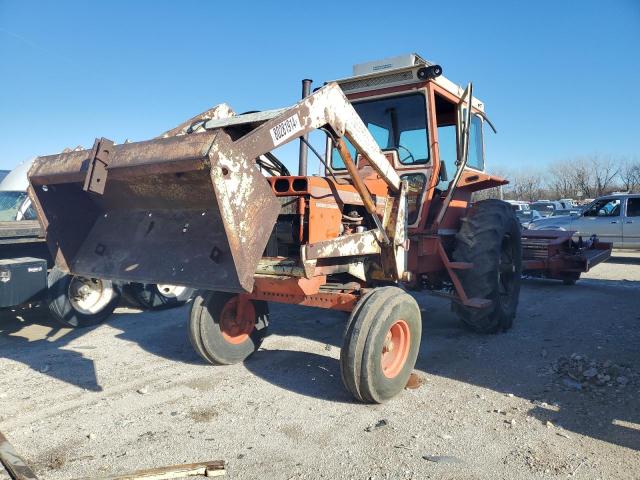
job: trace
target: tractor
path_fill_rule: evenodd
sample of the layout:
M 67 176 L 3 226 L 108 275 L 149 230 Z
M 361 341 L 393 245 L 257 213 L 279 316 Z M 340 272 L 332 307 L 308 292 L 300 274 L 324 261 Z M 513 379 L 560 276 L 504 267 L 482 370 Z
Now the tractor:
M 329 82 L 311 93 L 307 80 L 303 99 L 290 108 L 237 114 L 224 103 L 153 139 L 117 145 L 100 137 L 91 149 L 39 157 L 30 171 L 30 194 L 59 268 L 79 275 L 123 281 L 182 285 L 199 289 L 190 309 L 189 334 L 194 348 L 204 360 L 220 366 L 242 362 L 259 348 L 268 330 L 270 301 L 349 312 L 340 359 L 343 384 L 358 401 L 373 403 L 388 401 L 405 387 L 418 357 L 422 326 L 421 311 L 409 290 L 424 290 L 449 298 L 456 315 L 474 332 L 489 334 L 510 329 L 516 315 L 522 271 L 521 227 L 510 205 L 500 200 L 471 201 L 474 192 L 506 184 L 507 180 L 485 173 L 484 131 L 492 125 L 469 83 L 465 89 L 444 78 L 441 67 L 413 54 L 355 66 L 351 77 Z M 301 143 L 300 174 L 292 176 L 273 151 L 299 138 Z M 309 148 L 324 165 L 325 176 L 306 175 L 306 159 Z M 307 138 L 314 129 L 327 136 L 323 155 Z

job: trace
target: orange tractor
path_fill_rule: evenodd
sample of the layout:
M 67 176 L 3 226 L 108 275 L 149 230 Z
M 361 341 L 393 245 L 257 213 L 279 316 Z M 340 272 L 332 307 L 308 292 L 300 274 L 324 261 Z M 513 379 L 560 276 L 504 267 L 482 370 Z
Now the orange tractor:
M 201 288 L 191 307 L 190 336 L 195 350 L 212 365 L 242 362 L 260 346 L 268 328 L 268 302 L 281 302 L 350 312 L 340 359 L 343 382 L 356 399 L 367 402 L 382 402 L 402 391 L 415 364 L 421 340 L 421 314 L 416 301 L 405 289 L 425 289 L 451 299 L 452 307 L 468 327 L 484 334 L 511 328 L 518 303 L 522 264 L 521 228 L 509 204 L 492 199 L 471 204 L 473 192 L 508 183 L 484 172 L 483 127 L 489 124 L 483 105 L 473 94 L 471 83 L 464 90 L 442 76 L 442 69 L 414 54 L 355 66 L 353 77 L 325 84 L 290 108 L 237 115 L 224 103 L 153 140 L 115 145 L 105 138 L 97 140 L 92 150 L 79 150 L 38 158 L 30 172 L 30 192 L 58 266 L 79 275 L 144 283 L 167 283 Z M 271 151 L 300 137 L 302 151 L 309 146 L 325 166 L 326 176 L 306 176 L 306 161 L 301 160 L 301 175 L 292 176 Z M 326 133 L 326 155 L 319 154 L 306 138 L 313 129 Z

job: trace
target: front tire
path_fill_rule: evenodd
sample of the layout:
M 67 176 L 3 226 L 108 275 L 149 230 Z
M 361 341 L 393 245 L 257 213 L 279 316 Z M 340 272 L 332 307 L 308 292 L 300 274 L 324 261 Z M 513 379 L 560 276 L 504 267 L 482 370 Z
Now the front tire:
M 422 324 L 420 310 L 415 299 L 399 288 L 390 286 L 374 289 L 366 294 L 355 307 L 347 324 L 340 356 L 341 375 L 345 387 L 357 400 L 368 403 L 383 403 L 398 394 L 405 387 L 416 362 L 420 346 Z
M 258 349 L 267 333 L 268 321 L 268 306 L 266 302 L 250 300 L 243 295 L 231 294 L 219 292 L 205 291 L 197 294 L 194 298 L 190 313 L 189 332 L 190 341 L 198 354 L 207 362 L 216 365 L 229 365 L 242 362 Z
M 454 302 L 452 307 L 467 327 L 478 333 L 494 333 L 511 328 L 516 314 L 519 297 L 522 267 L 521 232 L 518 220 L 509 204 L 499 200 L 478 201 L 470 208 L 468 216 L 462 219 L 462 225 L 456 237 L 456 245 L 453 255 L 455 261 L 473 263 L 473 268 L 460 271 L 459 276 L 467 296 L 471 298 L 489 299 L 492 303 L 490 307 L 482 309 L 465 306 L 458 302 Z
M 56 321 L 66 327 L 73 328 L 81 328 L 96 325 L 106 320 L 114 311 L 120 301 L 120 291 L 110 280 L 94 279 L 67 274 L 54 265 L 48 276 L 48 288 L 46 298 L 47 305 L 52 316 Z

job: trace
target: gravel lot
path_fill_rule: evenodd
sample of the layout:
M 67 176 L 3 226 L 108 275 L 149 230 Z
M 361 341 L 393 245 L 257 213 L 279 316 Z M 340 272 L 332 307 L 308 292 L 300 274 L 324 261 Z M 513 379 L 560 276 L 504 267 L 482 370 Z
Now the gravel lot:
M 571 478 L 582 479 L 639 478 L 640 470 L 640 253 L 617 252 L 610 262 L 598 267 L 572 288 L 553 281 L 526 279 L 514 328 L 506 334 L 479 336 L 463 330 L 444 300 L 418 294 L 425 324 L 417 372 L 424 382 L 419 389 L 407 390 L 386 405 L 354 404 L 341 385 L 338 361 L 344 314 L 278 305 L 271 305 L 271 333 L 261 350 L 242 366 L 214 367 L 204 365 L 192 350 L 186 334 L 188 307 L 163 312 L 143 313 L 121 307 L 108 323 L 89 330 L 71 331 L 53 326 L 41 315 L 31 313 L 24 319 L 9 317 L 0 320 L 0 428 L 44 480 L 102 475 L 185 462 L 221 459 L 227 460 L 230 479 L 346 478 L 363 479 Z

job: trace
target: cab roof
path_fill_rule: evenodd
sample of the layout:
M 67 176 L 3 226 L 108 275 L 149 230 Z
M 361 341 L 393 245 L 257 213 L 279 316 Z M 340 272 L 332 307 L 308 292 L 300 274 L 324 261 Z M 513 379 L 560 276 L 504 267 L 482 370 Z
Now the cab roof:
M 357 64 L 353 66 L 352 76 L 335 80 L 346 94 L 354 93 L 402 85 L 409 85 L 413 83 L 421 83 L 425 81 L 417 77 L 417 73 L 420 68 L 436 65 L 415 53 L 411 53 L 369 62 Z M 459 98 L 463 95 L 464 88 L 447 79 L 443 74 L 431 80 L 437 84 L 445 90 Z M 473 97 L 473 106 L 484 113 L 484 104 L 477 97 Z

